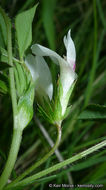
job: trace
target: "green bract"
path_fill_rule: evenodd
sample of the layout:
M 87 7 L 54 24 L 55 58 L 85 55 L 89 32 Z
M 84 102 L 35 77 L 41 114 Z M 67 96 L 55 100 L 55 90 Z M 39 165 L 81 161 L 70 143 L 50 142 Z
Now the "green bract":
M 34 93 L 34 88 L 32 85 L 25 94 L 21 97 L 20 98 L 18 102 L 17 115 L 15 117 L 15 123 L 16 121 L 17 125 L 14 126 L 17 126 L 22 130 L 28 125 L 31 120 L 33 116 L 33 109 Z
M 18 102 L 17 109 L 17 113 L 15 117 L 15 122 L 18 123 L 14 126 L 17 126 L 23 130 L 28 124 L 31 120 L 33 116 L 33 107 L 34 97 L 35 89 L 35 85 L 32 80 L 30 73 L 24 64 L 15 63 L 15 69 L 14 67 L 15 75 L 16 86 Z

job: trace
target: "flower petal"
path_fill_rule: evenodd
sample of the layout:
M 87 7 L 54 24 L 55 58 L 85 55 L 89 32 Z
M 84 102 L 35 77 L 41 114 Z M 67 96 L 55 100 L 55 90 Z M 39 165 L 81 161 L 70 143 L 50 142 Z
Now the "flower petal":
M 26 56 L 25 61 L 25 63 L 31 73 L 32 77 L 34 82 L 36 82 L 37 78 L 38 80 L 39 75 L 36 69 L 35 58 L 33 55 L 29 54 L 30 55 Z
M 48 66 L 46 62 L 43 57 L 40 56 L 36 56 L 35 58 L 36 62 L 35 60 L 36 64 L 36 69 L 39 75 L 38 83 L 36 89 L 37 87 L 37 89 L 41 94 L 41 91 L 44 92 L 49 96 L 50 100 L 52 99 L 53 91 L 53 87 L 51 74 Z
M 76 56 L 76 52 L 74 43 L 70 35 L 71 30 L 69 30 L 67 36 L 64 36 L 64 39 L 63 39 L 65 47 L 66 47 L 67 53 L 66 52 L 67 56 L 66 54 L 67 60 L 67 61 L 69 64 L 73 69 L 74 70 L 75 70 L 75 66 Z
M 32 48 L 32 53 L 39 56 L 49 56 L 52 60 L 54 62 L 57 64 L 58 64 L 58 62 L 62 59 L 57 53 L 53 51 L 48 48 L 45 47 L 38 44 L 34 44 L 33 46 L 32 44 L 31 50 Z
M 43 57 L 38 56 L 34 56 L 30 54 L 26 57 L 25 62 L 26 64 L 31 73 L 32 77 L 34 81 L 34 83 L 37 79 L 36 90 L 38 94 L 39 92 L 39 95 L 43 95 L 43 97 L 46 93 L 49 97 L 51 101 L 53 93 L 53 87 L 51 74 L 48 66 L 46 62 Z
M 61 69 L 60 72 L 60 80 L 62 85 L 63 91 L 63 93 L 61 97 L 60 96 L 60 100 L 62 108 L 62 115 L 64 115 L 67 105 L 68 101 L 67 96 L 67 94 L 76 78 L 77 78 L 77 74 L 74 72 L 70 66 L 64 65 L 64 66 L 59 69 Z

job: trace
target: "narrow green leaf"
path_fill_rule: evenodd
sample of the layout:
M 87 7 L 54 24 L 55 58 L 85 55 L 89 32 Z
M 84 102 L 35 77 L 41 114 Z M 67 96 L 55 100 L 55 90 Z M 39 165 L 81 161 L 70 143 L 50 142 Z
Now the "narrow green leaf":
M 34 16 L 37 6 L 36 4 L 34 7 L 28 10 L 17 15 L 15 20 L 16 32 L 17 39 L 19 48 L 19 54 L 21 59 L 22 59 L 25 51 L 28 47 L 30 44 L 32 40 L 32 23 Z
M 96 55 L 97 49 L 97 15 L 96 0 L 93 0 L 93 7 L 94 21 L 94 32 L 93 36 L 94 34 L 93 40 L 94 38 L 93 49 L 93 54 L 92 63 L 91 70 L 89 75 L 89 79 L 86 91 L 86 95 L 85 95 L 86 97 L 85 98 L 84 107 L 88 105 L 89 102 L 92 95 L 93 89 L 92 87 L 94 79 L 95 79 L 95 75 L 97 66 L 97 53 Z
M 102 1 L 98 0 L 97 1 L 97 6 L 100 17 L 100 18 L 105 30 L 106 30 L 106 23 L 103 10 L 102 5 Z
M 99 166 L 96 170 L 98 170 L 96 172 L 94 171 L 92 172 L 91 179 L 92 181 L 100 179 L 100 178 L 105 176 L 106 174 L 106 162 L 105 162 L 100 165 Z
M 79 115 L 78 119 L 106 119 L 106 106 L 99 105 L 93 104 L 88 106 L 87 106 L 83 112 Z
M 38 172 L 38 173 L 26 178 L 23 180 L 13 185 L 15 187 L 20 185 L 21 186 L 27 185 L 30 184 L 36 180 L 42 177 L 63 167 L 76 161 L 81 159 L 86 156 L 98 150 L 99 149 L 104 147 L 105 145 L 106 147 L 106 140 L 98 144 L 80 153 L 79 153 L 76 155 L 66 160 L 54 165 L 53 166 L 46 169 L 40 172 Z M 10 188 L 12 185 L 11 183 Z M 9 189 L 8 187 L 7 189 Z
M 45 31 L 46 33 L 50 48 L 55 49 L 55 35 L 54 20 L 54 9 L 56 4 L 56 0 L 46 0 L 41 3 L 43 3 L 42 14 L 42 18 L 44 26 Z
M 0 12 L 0 34 L 2 41 L 3 46 L 2 44 L 3 48 L 7 43 L 7 36 L 6 27 L 2 14 Z
M 99 158 L 98 157 L 95 161 L 93 157 L 93 162 L 91 158 L 86 161 L 73 165 L 67 169 L 60 172 L 55 175 L 50 175 L 52 176 L 42 178 L 37 180 L 35 180 L 35 182 L 38 181 L 36 182 L 41 183 L 48 182 L 54 179 L 59 177 L 60 179 L 61 176 L 66 174 L 67 172 L 72 171 L 79 171 L 86 168 L 97 165 L 97 164 L 105 161 L 106 160 L 105 156 L 103 157 Z

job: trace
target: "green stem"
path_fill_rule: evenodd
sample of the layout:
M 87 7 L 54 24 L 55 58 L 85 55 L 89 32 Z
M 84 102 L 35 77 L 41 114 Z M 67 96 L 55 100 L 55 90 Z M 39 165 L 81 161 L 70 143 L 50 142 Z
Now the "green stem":
M 5 188 L 5 190 L 10 189 L 17 186 L 24 186 L 32 183 L 36 181 L 34 180 L 36 180 L 42 177 L 63 167 L 76 161 L 83 158 L 84 157 L 92 153 L 105 146 L 106 146 L 106 140 L 104 140 L 104 141 L 84 151 L 64 161 L 53 166 L 38 173 L 26 178 L 26 179 L 23 180 L 13 185 L 12 184 L 12 183 Z
M 0 11 L 4 19 L 4 21 L 6 25 L 7 31 L 7 42 L 8 58 L 8 62 L 11 67 L 9 70 L 10 84 L 10 90 L 12 102 L 13 113 L 14 125 L 13 137 L 11 146 L 8 158 L 4 169 L 2 174 L 0 178 L 0 190 L 2 190 L 6 183 L 10 175 L 15 163 L 17 156 L 20 144 L 21 143 L 22 131 L 19 131 L 21 130 L 17 128 L 17 124 L 15 120 L 15 117 L 17 113 L 17 101 L 15 85 L 14 76 L 14 72 L 12 58 L 12 45 L 11 28 L 11 23 L 8 17 L 5 13 L 1 7 L 0 6 Z
M 9 154 L 8 159 L 5 166 L 4 170 L 0 179 L 0 190 L 2 190 L 6 183 L 10 175 L 15 163 L 17 156 L 19 148 L 19 147 L 21 140 L 22 135 L 22 131 L 18 129 L 14 129 L 12 142 Z
M 39 166 L 42 164 L 54 153 L 58 146 L 60 142 L 61 138 L 61 127 L 57 125 L 56 124 L 57 130 L 58 135 L 57 133 L 57 138 L 56 142 L 50 151 L 50 152 L 47 153 L 44 157 L 29 168 L 15 180 L 10 184 L 10 186 L 16 183 L 22 179 L 27 175 L 37 168 Z
M 14 57 L 12 57 L 12 61 L 14 61 L 16 63 L 22 64 L 24 62 L 22 62 L 16 58 Z M 2 53 L 2 55 L 6 57 L 7 58 L 8 58 L 8 54 L 6 53 Z
M 12 46 L 11 31 L 11 24 L 9 19 L 1 7 L 0 6 L 0 11 L 4 19 L 4 21 L 6 25 L 7 29 L 7 42 L 8 58 L 8 63 L 9 65 L 13 66 L 12 57 Z M 17 110 L 17 102 L 16 93 L 15 86 L 14 75 L 14 71 L 12 66 L 10 69 L 9 68 L 10 83 L 10 88 L 12 103 L 13 110 L 13 114 L 15 117 Z

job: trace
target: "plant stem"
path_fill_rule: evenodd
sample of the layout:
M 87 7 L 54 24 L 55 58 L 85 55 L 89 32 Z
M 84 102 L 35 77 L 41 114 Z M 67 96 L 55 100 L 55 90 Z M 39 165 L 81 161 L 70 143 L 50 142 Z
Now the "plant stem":
M 106 140 L 104 140 L 104 141 L 84 151 L 64 161 L 53 166 L 38 173 L 26 178 L 26 179 L 23 180 L 13 185 L 12 184 L 12 183 L 5 188 L 5 190 L 9 189 L 10 187 L 23 186 L 33 183 L 36 180 L 46 175 L 51 173 L 52 172 L 57 170 L 63 167 L 76 161 L 83 158 L 84 157 L 92 153 L 105 146 L 106 146 Z
M 6 23 L 7 33 L 7 42 L 8 58 L 8 64 L 12 67 L 9 69 L 10 83 L 10 88 L 12 103 L 13 112 L 13 116 L 15 116 L 17 111 L 17 103 L 16 92 L 15 88 L 14 73 L 13 67 L 12 56 L 12 46 L 11 31 L 11 24 L 9 19 L 1 7 L 0 6 L 0 11 L 4 19 L 5 25 Z
M 16 183 L 22 179 L 27 175 L 37 168 L 39 166 L 42 164 L 54 153 L 58 146 L 60 142 L 61 138 L 61 127 L 57 125 L 56 124 L 57 132 L 57 138 L 56 142 L 50 151 L 50 152 L 47 153 L 44 157 L 29 168 L 15 180 L 10 184 L 10 186 Z
M 10 175 L 15 163 L 17 156 L 19 148 L 19 147 L 21 140 L 22 135 L 22 131 L 18 129 L 14 129 L 12 142 L 9 154 L 8 159 L 5 166 L 4 170 L 0 179 L 0 190 L 2 190 L 6 183 L 8 179 L 8 178 Z
M 38 118 L 34 117 L 34 121 L 35 121 L 37 125 L 40 129 L 43 135 L 47 141 L 50 145 L 51 147 L 54 146 L 54 143 L 46 130 L 39 120 Z M 64 159 L 59 150 L 57 148 L 55 151 L 55 154 L 57 158 L 59 161 L 60 162 L 64 161 Z M 73 184 L 73 181 L 72 176 L 70 172 L 67 172 L 67 176 L 69 181 L 69 184 Z M 63 168 L 65 169 L 68 167 L 66 166 Z
M 7 42 L 8 58 L 8 64 L 12 67 L 9 69 L 10 85 L 10 91 L 12 102 L 13 113 L 14 125 L 13 137 L 9 154 L 5 167 L 2 174 L 0 178 L 0 190 L 2 190 L 6 183 L 10 175 L 15 163 L 19 149 L 19 148 L 21 141 L 22 134 L 22 130 L 20 130 L 17 126 L 17 124 L 15 120 L 15 117 L 17 113 L 17 102 L 16 91 L 15 87 L 14 74 L 12 58 L 12 45 L 11 28 L 11 24 L 10 20 L 6 14 L 5 14 L 4 10 L 0 7 L 0 11 L 4 19 L 5 24 L 7 29 Z

